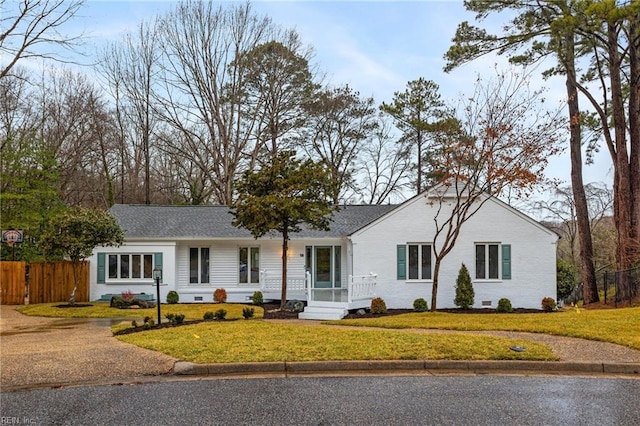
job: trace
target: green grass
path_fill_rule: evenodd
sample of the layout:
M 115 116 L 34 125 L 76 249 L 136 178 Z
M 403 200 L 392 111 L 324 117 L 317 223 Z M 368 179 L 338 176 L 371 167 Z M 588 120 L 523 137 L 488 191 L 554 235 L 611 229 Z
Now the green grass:
M 442 335 L 383 330 L 333 329 L 325 327 L 281 324 L 257 320 L 242 321 L 212 322 L 140 332 L 117 336 L 119 340 L 195 363 L 267 362 L 288 361 L 433 359 L 472 360 L 501 360 L 508 359 L 531 360 L 557 360 L 547 346 L 523 340 L 466 334 Z M 527 352 L 516 352 L 509 349 L 513 345 L 526 346 Z
M 111 308 L 108 302 L 90 302 L 94 306 L 89 307 L 75 308 L 57 308 L 56 306 L 64 303 L 55 303 L 39 304 L 19 306 L 17 310 L 25 315 L 49 317 L 76 318 L 114 318 L 141 319 L 147 316 L 157 320 L 157 308 L 139 309 L 123 309 Z M 202 319 L 205 312 L 215 312 L 220 309 L 226 309 L 228 319 L 243 318 L 242 311 L 244 307 L 250 306 L 255 309 L 254 318 L 262 318 L 264 310 L 260 307 L 251 305 L 235 304 L 161 304 L 161 315 L 164 320 L 166 314 L 170 313 L 177 314 L 184 314 L 186 320 L 192 319 Z
M 521 314 L 475 314 L 419 313 L 373 318 L 325 322 L 330 324 L 381 328 L 377 330 L 333 328 L 275 323 L 258 320 L 218 321 L 141 332 L 118 336 L 119 340 L 164 353 L 177 358 L 198 363 L 231 362 L 342 360 L 440 359 L 469 360 L 517 359 L 524 360 L 552 360 L 557 359 L 547 347 L 527 340 L 512 339 L 472 334 L 476 330 L 497 330 L 531 332 L 569 336 L 615 343 L 640 350 L 640 307 L 612 310 L 599 310 L 571 309 L 557 313 Z M 119 310 L 109 307 L 108 303 L 96 303 L 90 308 L 55 308 L 55 304 L 30 305 L 19 307 L 19 311 L 29 315 L 64 317 L 114 318 L 140 319 L 147 315 L 155 319 L 156 309 Z M 248 305 L 230 304 L 162 304 L 162 317 L 168 313 L 184 313 L 187 319 L 202 319 L 205 312 L 226 309 L 228 319 L 242 318 L 242 308 Z M 400 328 L 460 330 L 468 333 L 451 335 L 402 332 Z M 527 347 L 527 352 L 514 352 L 508 348 L 516 345 Z M 263 309 L 254 305 L 256 319 L 263 316 Z M 130 321 L 115 326 L 114 330 L 130 327 Z
M 481 314 L 427 313 L 416 313 L 385 317 L 334 321 L 328 321 L 326 324 L 374 327 L 399 329 L 410 328 L 459 330 L 465 331 L 484 330 L 495 330 L 529 332 L 568 336 L 614 343 L 640 350 L 640 307 L 633 308 L 592 310 L 584 309 L 570 309 L 553 313 L 519 314 Z

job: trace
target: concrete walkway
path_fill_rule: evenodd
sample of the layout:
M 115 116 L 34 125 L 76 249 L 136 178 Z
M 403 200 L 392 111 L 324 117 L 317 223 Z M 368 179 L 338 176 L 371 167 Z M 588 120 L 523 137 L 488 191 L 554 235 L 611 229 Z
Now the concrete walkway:
M 63 319 L 26 316 L 17 312 L 13 306 L 0 306 L 0 390 L 7 391 L 42 386 L 61 386 L 88 383 L 111 383 L 145 381 L 160 375 L 195 375 L 280 374 L 284 375 L 305 374 L 372 373 L 392 372 L 396 373 L 421 374 L 438 371 L 457 371 L 465 373 L 504 372 L 566 373 L 583 374 L 599 373 L 640 375 L 640 351 L 613 344 L 565 337 L 526 333 L 492 332 L 468 332 L 464 334 L 486 334 L 527 339 L 546 344 L 560 358 L 559 362 L 497 361 L 378 361 L 289 363 L 261 363 L 197 365 L 181 361 L 163 354 L 121 342 L 112 336 L 110 326 L 119 320 L 103 319 Z M 315 321 L 295 320 L 270 320 L 309 326 L 331 327 Z M 440 330 L 402 330 L 402 332 L 427 333 L 460 333 Z

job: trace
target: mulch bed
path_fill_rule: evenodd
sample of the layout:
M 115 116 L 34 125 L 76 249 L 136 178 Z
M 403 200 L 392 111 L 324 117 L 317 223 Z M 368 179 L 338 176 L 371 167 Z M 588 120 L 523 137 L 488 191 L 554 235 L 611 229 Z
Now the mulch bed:
M 279 311 L 280 305 L 278 304 L 264 304 L 263 307 L 265 310 L 264 315 L 264 319 L 298 319 L 298 313 L 289 311 Z M 357 314 L 358 310 L 351 311 L 345 318 L 346 319 L 371 318 L 404 314 L 416 312 L 412 309 L 388 309 L 386 314 L 374 314 L 365 309 L 365 314 Z M 444 312 L 460 314 L 495 314 L 497 313 L 495 309 L 485 308 L 472 308 L 468 309 L 454 308 L 449 308 L 445 309 L 437 309 L 437 312 Z M 537 309 L 515 308 L 512 313 L 544 313 L 544 311 Z
M 350 311 L 349 315 L 344 318 L 347 319 L 372 318 L 411 313 L 416 312 L 411 309 L 388 309 L 386 314 L 374 314 L 366 310 L 363 315 L 357 313 L 357 311 Z M 472 308 L 468 309 L 454 308 L 447 308 L 443 309 L 437 309 L 437 312 L 443 312 L 461 314 L 495 314 L 497 313 L 495 309 L 481 308 Z M 519 309 L 514 309 L 512 313 L 541 313 L 541 310 L 533 309 L 517 308 Z
M 298 319 L 298 312 L 282 310 L 280 310 L 280 303 L 270 303 L 262 305 L 264 312 L 263 319 Z M 374 314 L 365 309 L 363 314 L 358 314 L 359 309 L 351 311 L 345 318 L 346 319 L 372 318 L 397 315 L 416 312 L 411 309 L 388 309 L 387 313 L 383 314 Z M 172 324 L 164 321 L 160 326 L 156 324 L 148 329 L 141 326 L 128 328 L 114 333 L 114 335 L 120 335 L 133 333 L 148 330 L 163 328 L 178 327 L 184 325 L 189 325 L 206 322 L 202 320 L 193 320 L 185 321 L 180 324 Z M 495 314 L 497 310 L 488 308 L 476 309 L 472 308 L 468 309 L 454 308 L 438 309 L 437 312 L 445 312 L 463 314 Z M 516 308 L 512 313 L 545 313 L 544 311 L 535 309 Z M 208 320 L 211 321 L 233 321 L 237 319 L 229 320 Z M 70 307 L 67 305 L 60 305 L 60 307 Z
M 266 303 L 262 305 L 264 310 L 263 319 L 298 319 L 298 312 L 282 310 L 280 310 L 280 303 Z
M 176 324 L 172 324 L 169 322 L 164 322 L 159 326 L 156 324 L 147 328 L 143 326 L 133 327 L 128 328 L 112 333 L 115 335 L 121 335 L 134 333 L 142 331 L 153 330 L 164 328 L 171 328 L 183 326 L 196 324 L 204 322 L 208 322 L 225 321 L 223 322 L 232 321 L 236 321 L 240 319 L 234 318 L 235 319 L 213 320 L 202 320 L 204 319 L 196 320 L 186 320 L 181 323 Z
M 496 309 L 486 308 L 471 308 L 467 309 L 457 308 L 450 308 L 446 309 L 437 309 L 438 312 L 443 312 L 463 314 L 490 314 L 497 313 Z M 522 308 L 514 308 L 511 313 L 546 313 L 540 309 Z
M 94 305 L 90 304 L 85 304 L 78 303 L 74 304 L 67 304 L 57 305 L 54 307 L 59 308 L 77 308 L 90 307 Z

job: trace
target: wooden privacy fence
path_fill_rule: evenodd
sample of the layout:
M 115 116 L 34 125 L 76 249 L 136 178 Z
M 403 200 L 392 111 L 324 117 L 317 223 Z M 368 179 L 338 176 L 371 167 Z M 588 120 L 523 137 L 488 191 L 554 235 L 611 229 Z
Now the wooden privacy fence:
M 10 304 L 39 303 L 67 302 L 74 288 L 74 275 L 72 263 L 68 261 L 60 261 L 56 262 L 30 262 L 28 270 L 28 298 L 25 302 L 26 274 L 26 267 L 25 262 L 2 262 L 2 274 L 0 278 L 2 291 L 1 304 Z M 75 295 L 75 302 L 89 302 L 89 261 L 83 261 L 78 264 L 78 283 Z M 7 266 L 5 271 L 5 264 L 12 264 Z
M 11 305 L 24 304 L 26 291 L 25 281 L 26 263 L 24 262 L 10 261 L 2 261 L 0 264 L 0 304 L 7 305 Z

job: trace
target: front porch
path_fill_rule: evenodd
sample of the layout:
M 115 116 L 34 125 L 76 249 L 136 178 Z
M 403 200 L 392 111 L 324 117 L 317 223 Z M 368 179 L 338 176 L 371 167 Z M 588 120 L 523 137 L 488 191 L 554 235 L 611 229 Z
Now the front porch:
M 299 318 L 315 320 L 330 320 L 341 319 L 347 315 L 350 310 L 370 307 L 371 301 L 375 296 L 377 274 L 358 276 L 348 275 L 347 288 L 341 287 L 326 288 L 314 286 L 311 274 L 307 272 L 305 278 L 287 278 L 287 299 L 303 299 L 308 303 L 303 312 L 299 313 Z M 261 290 L 265 298 L 280 299 L 282 282 L 281 277 L 270 277 L 267 272 L 261 271 Z

